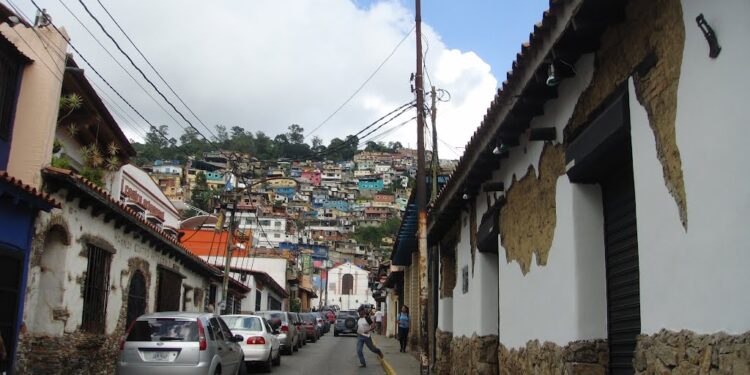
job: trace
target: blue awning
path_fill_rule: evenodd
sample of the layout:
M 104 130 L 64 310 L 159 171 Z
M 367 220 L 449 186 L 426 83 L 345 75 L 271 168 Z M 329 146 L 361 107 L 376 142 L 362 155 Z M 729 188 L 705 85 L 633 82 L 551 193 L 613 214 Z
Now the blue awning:
M 391 256 L 392 264 L 394 265 L 407 266 L 411 265 L 411 257 L 412 251 L 418 248 L 417 234 L 418 226 L 418 210 L 417 206 L 414 202 L 414 194 L 412 194 L 403 215 L 401 224 Z

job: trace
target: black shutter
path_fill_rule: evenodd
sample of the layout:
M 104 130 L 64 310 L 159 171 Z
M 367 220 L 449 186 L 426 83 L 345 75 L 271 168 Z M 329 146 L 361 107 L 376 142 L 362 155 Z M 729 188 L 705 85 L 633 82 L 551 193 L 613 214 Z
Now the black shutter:
M 604 205 L 606 257 L 608 324 L 608 337 L 610 352 L 610 375 L 634 374 L 633 362 L 636 340 L 641 331 L 640 317 L 639 272 L 636 209 L 632 164 L 628 164 L 602 182 Z

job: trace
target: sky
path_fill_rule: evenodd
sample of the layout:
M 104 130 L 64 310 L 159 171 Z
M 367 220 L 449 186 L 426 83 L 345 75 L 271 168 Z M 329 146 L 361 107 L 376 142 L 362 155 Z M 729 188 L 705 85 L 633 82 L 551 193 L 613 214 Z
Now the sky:
M 167 105 L 120 53 L 83 8 L 82 1 L 156 85 L 201 132 L 209 137 L 217 124 L 242 127 L 251 132 L 263 131 L 272 137 L 287 130 L 288 125 L 297 124 L 305 128 L 306 142 L 318 135 L 327 145 L 331 138 L 355 134 L 384 115 L 414 99 L 409 76 L 415 71 L 414 0 L 162 0 L 158 1 L 140 0 L 36 0 L 71 37 L 71 42 L 118 91 L 153 124 L 166 124 L 176 139 L 188 125 Z M 549 0 L 422 0 L 422 12 L 426 74 L 424 83 L 445 91 L 437 107 L 438 146 L 441 158 L 457 159 L 479 124 L 516 54 L 547 6 Z M 138 141 L 148 126 L 120 100 L 75 56 L 89 80 L 102 89 L 100 93 L 128 137 Z M 398 141 L 407 146 L 416 147 L 415 110 L 407 111 L 363 140 Z M 185 108 L 149 67 L 105 13 L 100 1 L 189 108 Z M 33 19 L 36 9 L 29 0 L 0 0 Z M 116 59 L 111 58 L 71 14 L 79 19 Z M 114 60 L 125 66 L 132 79 Z M 432 139 L 428 134 L 426 146 L 431 147 Z

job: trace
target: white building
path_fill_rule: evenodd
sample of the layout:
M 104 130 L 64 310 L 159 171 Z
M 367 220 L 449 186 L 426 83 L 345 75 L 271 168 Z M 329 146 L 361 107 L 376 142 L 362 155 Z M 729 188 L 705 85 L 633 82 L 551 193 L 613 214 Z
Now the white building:
M 747 373 L 750 336 L 750 299 L 742 297 L 750 288 L 747 218 L 750 214 L 750 187 L 746 141 L 750 136 L 746 113 L 750 75 L 742 74 L 750 58 L 747 42 L 750 32 L 747 0 L 730 0 L 714 3 L 692 0 L 602 2 L 597 1 L 555 1 L 523 50 L 432 210 L 428 243 L 439 252 L 439 280 L 431 279 L 438 296 L 434 339 L 438 371 L 454 372 L 469 369 L 470 373 L 532 373 L 543 368 L 557 374 L 576 367 L 589 373 Z
M 328 290 L 327 305 L 339 305 L 342 310 L 356 309 L 362 304 L 373 304 L 375 303 L 368 285 L 369 280 L 368 277 L 369 273 L 351 263 L 348 262 L 328 270 Z

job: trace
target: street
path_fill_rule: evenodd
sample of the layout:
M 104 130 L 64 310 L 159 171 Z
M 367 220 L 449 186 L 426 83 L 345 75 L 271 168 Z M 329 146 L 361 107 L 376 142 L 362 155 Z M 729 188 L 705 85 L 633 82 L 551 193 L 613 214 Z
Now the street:
M 365 357 L 367 362 L 367 368 L 360 368 L 356 353 L 356 336 L 349 335 L 334 337 L 331 331 L 315 343 L 309 343 L 291 356 L 283 355 L 280 367 L 273 367 L 272 374 L 299 375 L 335 374 L 346 375 L 353 374 L 360 375 L 381 374 L 385 373 L 376 355 L 364 348 Z M 248 369 L 248 374 L 256 374 L 261 373 L 259 368 L 253 367 Z

